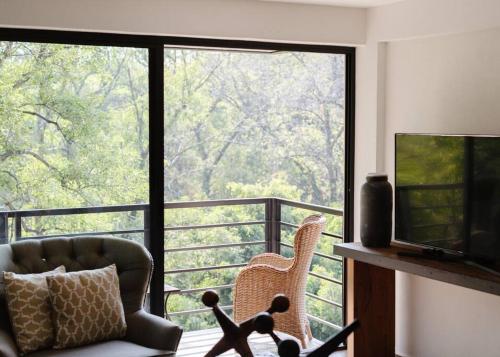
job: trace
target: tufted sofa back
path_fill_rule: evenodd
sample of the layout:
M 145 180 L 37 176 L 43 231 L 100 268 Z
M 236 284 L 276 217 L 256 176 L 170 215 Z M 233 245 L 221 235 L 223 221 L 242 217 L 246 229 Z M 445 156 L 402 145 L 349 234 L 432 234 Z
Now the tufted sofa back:
M 10 271 L 23 274 L 28 273 L 38 273 L 51 270 L 61 265 L 65 266 L 67 271 L 91 270 L 104 267 L 115 263 L 119 277 L 121 297 L 124 305 L 125 314 L 130 314 L 142 308 L 145 296 L 150 280 L 152 269 L 152 258 L 148 251 L 138 243 L 123 239 L 103 237 L 74 237 L 72 238 L 52 238 L 40 240 L 28 240 L 16 242 L 8 245 L 0 245 L 0 321 L 8 321 L 3 284 L 3 271 Z M 4 329 L 8 326 L 0 326 Z

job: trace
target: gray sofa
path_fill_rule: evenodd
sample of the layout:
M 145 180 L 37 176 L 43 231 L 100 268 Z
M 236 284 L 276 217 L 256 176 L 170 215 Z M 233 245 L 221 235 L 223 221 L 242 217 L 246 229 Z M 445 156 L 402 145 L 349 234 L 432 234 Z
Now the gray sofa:
M 114 263 L 117 267 L 120 283 L 120 288 L 127 324 L 127 334 L 123 340 L 108 341 L 66 350 L 45 350 L 28 354 L 29 357 L 44 357 L 48 356 L 61 357 L 84 356 L 129 357 L 174 356 L 182 334 L 182 329 L 165 319 L 148 313 L 142 308 L 152 272 L 152 259 L 148 251 L 141 245 L 128 240 L 103 237 L 75 237 L 71 238 L 53 238 L 41 240 L 26 240 L 7 245 L 0 245 L 0 357 L 17 357 L 18 353 L 11 329 L 4 294 L 2 271 L 10 271 L 18 273 L 37 273 L 51 270 L 63 264 L 68 271 L 75 271 L 101 268 Z

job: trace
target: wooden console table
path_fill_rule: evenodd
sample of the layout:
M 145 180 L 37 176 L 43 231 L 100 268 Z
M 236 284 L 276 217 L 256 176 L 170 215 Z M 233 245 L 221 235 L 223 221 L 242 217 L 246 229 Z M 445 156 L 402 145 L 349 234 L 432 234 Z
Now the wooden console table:
M 462 262 L 444 262 L 420 258 L 398 256 L 399 251 L 419 251 L 419 249 L 401 244 L 393 243 L 390 248 L 367 248 L 358 243 L 344 243 L 335 245 L 334 253 L 347 258 L 347 324 L 355 318 L 360 320 L 360 328 L 348 339 L 348 357 L 395 357 L 395 271 L 400 271 L 500 296 L 500 276 L 488 272 Z

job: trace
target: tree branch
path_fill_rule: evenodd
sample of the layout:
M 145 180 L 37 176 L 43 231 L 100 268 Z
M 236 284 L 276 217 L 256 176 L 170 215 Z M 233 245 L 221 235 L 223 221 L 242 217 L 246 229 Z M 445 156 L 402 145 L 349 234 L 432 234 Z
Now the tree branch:
M 66 142 L 68 143 L 72 143 L 72 140 L 68 139 L 63 129 L 59 124 L 58 122 L 50 119 L 39 113 L 31 111 L 25 110 L 18 110 L 22 113 L 34 116 L 46 122 L 46 123 L 54 125 L 61 134 Z

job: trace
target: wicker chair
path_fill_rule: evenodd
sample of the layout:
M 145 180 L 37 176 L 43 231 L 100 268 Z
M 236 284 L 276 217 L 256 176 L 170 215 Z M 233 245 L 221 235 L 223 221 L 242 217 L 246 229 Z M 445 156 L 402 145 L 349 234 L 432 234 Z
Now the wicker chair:
M 279 293 L 284 294 L 290 299 L 290 309 L 285 313 L 274 316 L 276 330 L 286 333 L 299 339 L 303 347 L 307 347 L 307 343 L 312 337 L 307 317 L 305 311 L 305 293 L 307 277 L 315 248 L 325 224 L 325 218 L 314 214 L 303 221 L 295 236 L 294 248 L 295 256 L 291 258 L 286 258 L 280 255 L 269 253 L 260 254 L 252 258 L 248 266 L 241 271 L 236 280 L 234 296 L 234 318 L 237 323 L 241 322 L 268 308 L 274 296 Z

